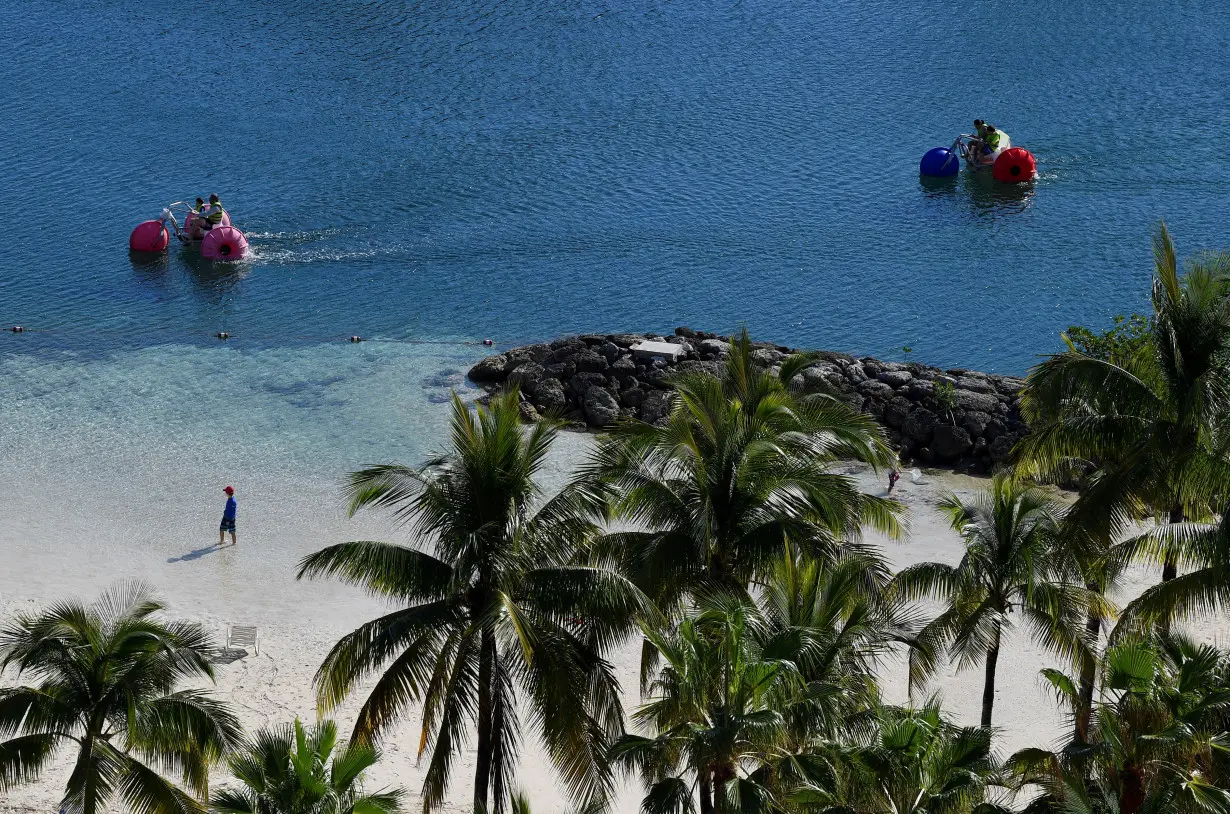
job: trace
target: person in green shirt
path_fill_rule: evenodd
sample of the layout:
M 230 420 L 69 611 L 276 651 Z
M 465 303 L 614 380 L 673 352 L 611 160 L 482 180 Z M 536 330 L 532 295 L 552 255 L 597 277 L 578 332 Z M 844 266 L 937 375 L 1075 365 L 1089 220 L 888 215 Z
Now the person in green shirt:
M 980 146 L 978 151 L 980 163 L 987 164 L 992 163 L 991 156 L 999 150 L 1005 135 L 993 125 L 977 118 L 974 122 L 976 140 Z
M 994 152 L 999 149 L 1001 141 L 1001 134 L 992 124 L 986 124 L 983 136 L 983 150 L 984 154 Z
M 196 223 L 202 232 L 207 231 L 221 224 L 223 220 L 224 211 L 219 198 L 215 192 L 209 196 L 209 201 L 210 205 L 208 209 L 199 213 L 199 215 L 196 219 Z

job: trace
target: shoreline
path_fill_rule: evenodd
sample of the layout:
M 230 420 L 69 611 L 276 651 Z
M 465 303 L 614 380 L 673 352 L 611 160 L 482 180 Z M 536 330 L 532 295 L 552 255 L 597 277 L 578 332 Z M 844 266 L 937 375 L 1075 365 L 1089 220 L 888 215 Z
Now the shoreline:
M 767 342 L 753 342 L 753 359 L 771 369 L 793 353 L 810 352 L 818 358 L 790 383 L 807 393 L 828 393 L 874 418 L 882 426 L 903 464 L 935 466 L 966 474 L 989 474 L 1006 461 L 1014 444 L 1029 432 L 1018 405 L 1024 379 L 959 368 L 943 369 L 919 363 L 900 363 L 830 351 L 807 351 Z M 669 412 L 669 374 L 687 372 L 719 373 L 731 337 L 679 327 L 673 335 L 638 333 L 570 335 L 489 355 L 468 370 L 468 380 L 490 392 L 515 383 L 521 391 L 523 417 L 530 422 L 548 413 L 562 416 L 573 430 L 601 429 L 624 417 L 660 424 Z M 656 343 L 662 354 L 637 349 L 644 342 Z

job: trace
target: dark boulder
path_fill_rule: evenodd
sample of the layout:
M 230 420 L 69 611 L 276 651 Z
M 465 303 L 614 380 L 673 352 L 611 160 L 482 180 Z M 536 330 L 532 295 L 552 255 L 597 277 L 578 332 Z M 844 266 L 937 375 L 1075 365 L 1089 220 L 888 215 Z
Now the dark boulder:
M 903 370 L 885 370 L 877 375 L 878 380 L 894 388 L 898 388 L 907 384 L 913 379 L 913 375 L 909 371 Z
M 504 354 L 508 357 L 510 370 L 522 364 L 530 362 L 541 364 L 547 361 L 551 358 L 553 350 L 549 344 L 541 343 L 533 345 L 525 346 L 509 350 Z
M 471 380 L 478 383 L 495 383 L 502 382 L 509 369 L 509 360 L 505 354 L 495 354 L 485 358 L 472 367 L 468 374 Z
M 669 381 L 670 372 L 664 368 L 655 367 L 647 370 L 639 376 L 641 383 L 646 386 L 664 390 L 670 387 Z
M 544 367 L 544 376 L 557 379 L 566 382 L 576 373 L 576 368 L 574 363 L 570 361 L 566 361 L 548 365 Z
M 1017 397 L 1025 384 L 1025 380 L 1017 377 L 993 376 L 989 379 L 1000 394 L 1011 397 Z
M 787 355 L 775 349 L 765 348 L 761 348 L 751 352 L 751 358 L 754 363 L 762 367 L 767 368 L 778 364 L 786 358 Z
M 975 411 L 993 414 L 999 411 L 1000 403 L 997 397 L 994 395 L 959 389 L 956 391 L 957 407 L 967 411 Z
M 516 367 L 507 377 L 508 384 L 518 386 L 522 392 L 532 395 L 537 385 L 545 376 L 545 370 L 542 365 L 532 362 L 527 362 Z
M 978 438 L 983 436 L 988 426 L 993 419 L 989 414 L 977 411 L 970 411 L 965 413 L 960 422 L 963 427 L 970 433 L 971 437 Z
M 959 390 L 968 390 L 974 392 L 988 394 L 997 394 L 996 390 L 989 380 L 981 376 L 973 376 L 967 375 L 958 377 L 955 384 Z
M 965 429 L 947 424 L 939 424 L 934 427 L 931 448 L 934 454 L 941 460 L 955 460 L 963 456 L 972 449 L 973 443 L 969 434 Z
M 861 394 L 870 399 L 888 400 L 894 396 L 894 389 L 889 385 L 873 379 L 869 379 L 857 384 L 855 389 Z
M 535 423 L 543 418 L 531 402 L 524 401 L 520 401 L 518 407 L 521 420 L 526 423 Z
M 599 354 L 603 356 L 609 363 L 613 363 L 620 356 L 623 351 L 620 347 L 609 341 L 602 343 L 598 350 Z
M 1011 452 L 1017 441 L 1017 437 L 1011 434 L 1005 434 L 999 436 L 989 443 L 989 451 L 991 459 L 997 463 L 1002 463 L 1009 459 Z
M 626 390 L 636 388 L 640 389 L 640 382 L 634 375 L 620 374 L 615 377 L 617 386 L 619 390 Z
M 558 340 L 550 344 L 553 350 L 551 359 L 555 361 L 563 361 L 586 349 L 587 345 L 579 340 L 575 339 L 567 339 L 565 340 Z
M 645 401 L 645 391 L 635 387 L 621 390 L 619 398 L 620 403 L 626 407 L 638 407 Z
M 883 413 L 883 420 L 886 425 L 894 429 L 902 429 L 905 425 L 907 421 L 911 410 L 913 406 L 909 400 L 898 396 L 892 399 L 885 407 Z
M 583 406 L 587 422 L 591 425 L 597 427 L 604 427 L 611 423 L 619 414 L 619 406 L 616 400 L 607 389 L 599 387 L 591 387 L 586 392 L 583 399 Z
M 886 371 L 887 369 L 883 362 L 871 357 L 865 357 L 859 360 L 862 370 L 868 378 L 876 378 L 881 373 Z
M 562 412 L 566 406 L 567 402 L 562 383 L 557 379 L 545 378 L 538 383 L 533 396 L 533 402 L 540 411 L 558 413 Z
M 724 372 L 725 364 L 715 361 L 707 361 L 687 360 L 679 363 L 676 368 L 679 372 L 707 374 L 719 379 Z
M 643 421 L 652 424 L 659 424 L 665 421 L 669 415 L 672 396 L 670 392 L 665 390 L 653 390 L 646 392 L 641 408 L 641 416 Z
M 935 414 L 924 408 L 916 407 L 904 423 L 902 428 L 903 432 L 917 444 L 921 446 L 927 445 L 931 440 L 937 421 Z
M 834 375 L 841 376 L 834 366 L 827 365 L 818 365 L 804 369 L 800 375 L 802 380 L 801 385 L 802 389 L 808 392 L 826 392 L 834 386 L 829 377 Z
M 575 363 L 578 373 L 601 373 L 606 371 L 610 365 L 608 361 L 600 354 L 592 350 L 584 350 L 572 357 L 572 361 Z
M 570 384 L 571 389 L 579 396 L 583 396 L 593 387 L 605 388 L 607 384 L 607 377 L 600 373 L 588 372 L 579 372 L 572 377 Z

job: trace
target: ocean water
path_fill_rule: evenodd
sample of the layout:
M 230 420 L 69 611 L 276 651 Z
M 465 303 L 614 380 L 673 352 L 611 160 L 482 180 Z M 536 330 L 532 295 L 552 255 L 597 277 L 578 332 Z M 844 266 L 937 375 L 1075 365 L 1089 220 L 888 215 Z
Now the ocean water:
M 1230 132 L 1223 79 L 1230 74 L 1229 6 L 1207 2 L 1037 3 L 857 1 L 680 3 L 615 0 L 444 0 L 435 3 L 226 1 L 152 8 L 135 2 L 6 0 L 0 7 L 7 48 L 0 69 L 6 112 L 0 134 L 0 326 L 25 325 L 25 334 L 0 333 L 0 462 L 21 484 L 63 493 L 66 512 L 101 495 L 101 523 L 128 524 L 122 505 L 197 488 L 210 501 L 221 479 L 278 485 L 277 502 L 292 501 L 297 482 L 336 483 L 345 471 L 376 460 L 414 461 L 444 441 L 447 392 L 492 337 L 500 347 L 580 331 L 750 328 L 756 336 L 792 344 L 927 361 L 1022 374 L 1069 323 L 1104 324 L 1112 314 L 1147 308 L 1150 228 L 1165 217 L 1184 254 L 1230 245 L 1225 193 L 1230 176 Z M 252 242 L 250 260 L 215 267 L 176 250 L 154 262 L 128 256 L 128 231 L 172 201 L 216 191 Z M 998 124 L 1038 157 L 1041 179 L 1026 188 L 1000 188 L 972 178 L 922 184 L 916 162 L 927 148 L 948 143 L 978 115 Z

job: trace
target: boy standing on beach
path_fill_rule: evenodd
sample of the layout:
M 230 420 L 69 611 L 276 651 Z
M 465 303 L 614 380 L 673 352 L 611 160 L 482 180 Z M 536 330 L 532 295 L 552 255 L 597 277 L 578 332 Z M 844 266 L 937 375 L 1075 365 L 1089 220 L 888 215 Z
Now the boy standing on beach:
M 229 532 L 231 537 L 231 546 L 236 545 L 236 527 L 237 503 L 234 497 L 235 489 L 229 485 L 222 490 L 227 494 L 227 499 L 224 510 L 219 532 L 219 546 L 223 546 L 225 533 Z

